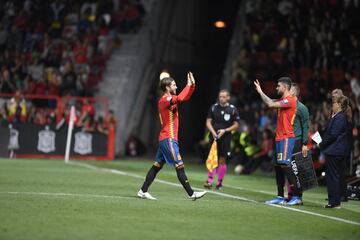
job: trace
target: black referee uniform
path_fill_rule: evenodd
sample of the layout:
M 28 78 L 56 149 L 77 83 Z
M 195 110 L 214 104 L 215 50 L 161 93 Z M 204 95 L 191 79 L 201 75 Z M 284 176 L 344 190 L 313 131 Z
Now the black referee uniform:
M 237 110 L 234 105 L 229 104 L 222 106 L 218 103 L 212 105 L 208 113 L 207 118 L 212 120 L 211 124 L 216 132 L 221 129 L 225 129 L 233 125 L 234 122 L 239 122 L 240 118 Z M 223 157 L 228 160 L 231 155 L 231 132 L 226 132 L 221 138 L 217 140 L 218 152 L 218 157 Z M 214 137 L 210 134 L 211 141 Z

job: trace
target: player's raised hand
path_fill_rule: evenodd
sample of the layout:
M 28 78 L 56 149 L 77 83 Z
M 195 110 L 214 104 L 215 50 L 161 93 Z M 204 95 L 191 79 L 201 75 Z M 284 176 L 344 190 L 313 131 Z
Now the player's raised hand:
M 261 93 L 262 91 L 260 84 L 258 79 L 257 78 L 254 82 L 255 88 L 258 93 Z
M 188 72 L 187 75 L 187 82 L 188 80 L 187 84 L 190 86 L 196 85 L 195 84 L 195 80 L 193 76 L 192 72 Z

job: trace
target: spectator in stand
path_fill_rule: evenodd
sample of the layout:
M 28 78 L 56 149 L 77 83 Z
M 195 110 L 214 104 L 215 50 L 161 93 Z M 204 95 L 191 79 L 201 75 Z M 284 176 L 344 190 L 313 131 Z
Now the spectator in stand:
M 2 103 L 0 110 L 0 125 L 5 124 L 8 122 L 8 110 L 6 102 Z
M 117 126 L 117 121 L 115 116 L 113 110 L 110 110 L 108 115 L 105 120 L 106 124 L 107 124 L 108 128 L 111 128 L 115 130 Z
M 15 75 L 18 74 L 19 78 L 24 79 L 27 74 L 27 67 L 22 56 L 23 55 L 17 55 L 15 59 L 15 61 L 12 67 L 11 68 L 11 74 Z M 19 89 L 19 86 L 17 86 L 17 89 Z
M 86 116 L 86 117 L 88 116 L 93 119 L 95 115 L 95 109 L 94 104 L 89 101 L 88 99 L 84 99 L 83 102 L 83 104 L 81 108 L 81 117 Z
M 19 51 L 21 49 L 22 41 L 22 35 L 20 31 L 19 31 L 15 25 L 12 25 L 9 33 L 7 39 L 7 49 L 11 50 L 15 50 Z
M 116 34 L 116 25 L 109 25 L 113 21 L 110 17 L 113 11 L 112 1 L 104 1 L 88 0 L 81 3 L 58 0 L 54 0 L 49 3 L 40 4 L 36 1 L 27 0 L 22 3 L 8 0 L 0 8 L 2 15 L 0 21 L 0 93 L 13 93 L 17 90 L 21 90 L 25 94 L 35 94 L 43 96 L 50 95 L 63 96 L 67 94 L 73 95 L 91 95 L 93 90 L 96 86 L 86 87 L 89 72 L 90 74 L 89 59 L 101 59 L 97 61 L 92 61 L 92 75 L 96 71 L 96 76 L 101 80 L 108 55 L 114 45 L 110 44 Z M 41 123 L 49 121 L 49 110 L 38 110 L 35 106 L 28 109 L 29 120 Z M 142 17 L 142 4 L 124 1 L 123 5 L 134 6 Z M 55 102 L 43 101 L 44 105 L 34 101 L 38 107 L 55 107 Z M 127 17 L 131 20 L 137 20 L 133 10 L 130 6 Z M 73 39 L 84 39 L 76 43 Z M 137 25 L 128 31 L 136 30 Z M 65 26 L 71 28 L 69 33 Z M 80 12 L 83 18 L 80 23 Z
M 87 81 L 88 77 L 88 72 L 86 68 L 84 66 L 79 69 L 76 80 L 76 91 L 77 89 L 76 95 L 79 96 L 85 96 L 86 86 Z
M 77 70 L 82 67 L 88 67 L 87 63 L 88 55 L 88 49 L 89 49 L 87 41 L 82 41 L 79 39 L 78 39 L 74 48 L 73 49 L 75 60 L 75 69 Z
M 83 3 L 80 10 L 80 14 L 82 15 L 86 13 L 87 13 L 91 16 L 95 16 L 97 11 L 97 4 L 96 2 L 98 1 L 92 0 L 87 0 L 87 1 Z
M 15 123 L 26 122 L 27 118 L 27 108 L 25 99 L 23 97 L 21 92 L 17 90 L 13 98 L 11 98 L 8 107 L 8 118 L 9 122 Z
M 51 3 L 49 11 L 50 17 L 50 31 L 52 36 L 56 38 L 59 38 L 61 35 L 61 29 L 62 31 L 64 17 L 66 13 L 66 7 L 64 3 L 63 4 L 60 0 L 56 0 L 52 3 Z
M 77 91 L 76 86 L 76 75 L 73 69 L 72 63 L 68 61 L 64 64 L 63 69 L 63 75 L 62 80 L 63 78 L 63 83 L 61 87 L 61 92 L 60 90 L 61 95 L 64 95 L 64 93 L 69 92 L 70 92 L 72 96 L 73 94 L 74 96 Z
M 126 4 L 124 9 L 125 15 L 124 24 L 125 22 L 125 31 L 128 32 L 135 32 L 140 25 L 141 23 L 141 18 L 140 13 L 138 7 L 134 4 L 129 2 L 129 3 Z
M 62 61 L 63 63 L 68 62 L 75 62 L 75 58 L 73 50 L 70 44 L 66 44 L 65 49 L 62 54 Z
M 270 164 L 272 158 L 273 142 L 272 132 L 268 129 L 265 129 L 262 134 L 262 141 L 260 151 L 259 151 L 254 155 L 250 158 L 250 159 L 245 165 L 241 173 L 244 174 L 250 174 L 256 170 L 262 163 L 267 162 Z
M 37 82 L 38 82 L 42 81 L 43 77 L 44 70 L 44 66 L 40 61 L 38 53 L 33 53 L 33 60 L 32 64 L 28 67 L 28 74 L 31 75 L 32 79 L 33 79 Z
M 77 125 L 79 127 L 81 127 L 83 132 L 93 132 L 95 129 L 94 122 L 91 117 L 87 117 L 83 119 L 80 119 L 80 120 Z
M 32 79 L 33 78 L 29 75 L 28 74 L 24 80 L 24 94 L 34 94 L 36 87 L 36 82 Z
M 109 133 L 108 131 L 108 127 L 103 117 L 99 117 L 97 121 L 96 122 L 96 128 L 98 132 L 99 130 L 99 132 L 107 135 Z
M 60 88 L 62 84 L 62 79 L 61 75 L 58 70 L 54 69 L 51 69 L 49 74 L 48 83 L 48 88 L 47 95 L 52 96 L 60 96 Z
M 0 81 L 0 92 L 3 93 L 12 93 L 16 90 L 15 85 L 11 77 L 9 70 L 5 67 L 4 66 L 1 70 Z
M 83 127 L 83 130 L 86 131 L 93 131 L 94 129 L 94 124 L 95 108 L 93 104 L 88 101 L 90 100 L 84 99 L 83 102 L 83 104 L 81 108 L 79 121 L 77 122 L 76 126 L 81 127 Z

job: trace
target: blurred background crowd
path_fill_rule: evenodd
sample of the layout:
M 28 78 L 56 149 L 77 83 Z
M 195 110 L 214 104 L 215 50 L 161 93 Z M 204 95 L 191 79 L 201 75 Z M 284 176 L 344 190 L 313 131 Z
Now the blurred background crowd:
M 357 165 L 360 161 L 360 86 L 359 82 L 360 74 L 360 50 L 359 46 L 360 34 L 360 1 L 339 1 L 335 0 L 327 1 L 318 0 L 300 1 L 289 1 L 285 0 L 277 1 L 264 0 L 260 1 L 247 1 L 246 10 L 246 23 L 242 34 L 243 40 L 241 49 L 232 63 L 231 103 L 238 107 L 242 121 L 240 132 L 234 134 L 233 141 L 234 162 L 239 166 L 234 169 L 236 173 L 247 174 L 252 173 L 259 166 L 265 171 L 271 171 L 270 161 L 272 157 L 272 139 L 274 135 L 276 123 L 276 112 L 265 107 L 254 90 L 253 81 L 259 78 L 265 93 L 276 99 L 276 80 L 281 76 L 288 76 L 301 87 L 300 100 L 309 108 L 310 116 L 310 122 L 309 137 L 318 130 L 322 134 L 331 115 L 331 90 L 340 87 L 350 99 L 353 114 L 352 129 L 353 136 L 351 161 L 348 165 L 348 175 L 354 174 Z M 319 176 L 323 173 L 325 158 L 310 139 L 308 148 L 311 149 L 315 167 Z M 202 159 L 206 159 L 206 136 L 200 143 L 200 149 L 203 149 Z
M 95 114 L 94 101 L 83 100 L 87 97 L 93 97 L 102 78 L 106 63 L 111 54 L 113 49 L 121 46 L 120 33 L 137 32 L 142 23 L 142 19 L 145 15 L 145 9 L 139 1 L 86 0 L 78 1 L 59 0 L 49 1 L 30 0 L 22 1 L 10 0 L 1 2 L 0 11 L 0 101 L 1 112 L 0 117 L 1 123 L 12 122 L 29 122 L 37 124 L 46 124 L 57 123 L 61 118 L 68 119 L 68 111 L 65 107 L 59 112 L 59 107 L 68 105 L 70 99 L 77 108 L 78 121 L 77 125 L 83 127 L 87 130 L 107 128 L 116 122 L 112 112 L 102 116 Z M 59 118 L 58 113 L 64 115 Z

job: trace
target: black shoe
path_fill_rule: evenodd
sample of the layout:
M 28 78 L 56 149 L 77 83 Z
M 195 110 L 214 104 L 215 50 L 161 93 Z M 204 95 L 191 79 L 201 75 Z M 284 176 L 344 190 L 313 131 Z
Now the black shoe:
M 222 184 L 218 184 L 220 185 L 216 185 L 215 190 L 221 190 L 222 186 Z
M 341 208 L 340 205 L 334 205 L 328 204 L 323 207 L 325 208 L 331 208 L 340 209 Z

